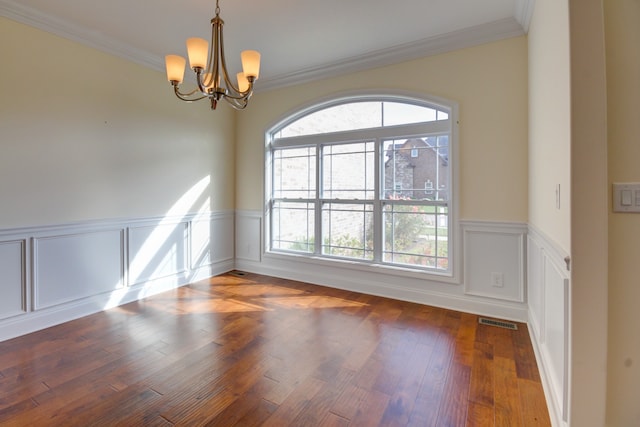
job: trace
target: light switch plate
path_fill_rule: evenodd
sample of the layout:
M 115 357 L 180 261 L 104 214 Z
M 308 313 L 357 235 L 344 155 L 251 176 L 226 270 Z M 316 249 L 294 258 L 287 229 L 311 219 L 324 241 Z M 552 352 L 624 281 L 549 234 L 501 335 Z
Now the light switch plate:
M 640 183 L 613 183 L 613 212 L 635 212 L 640 213 Z

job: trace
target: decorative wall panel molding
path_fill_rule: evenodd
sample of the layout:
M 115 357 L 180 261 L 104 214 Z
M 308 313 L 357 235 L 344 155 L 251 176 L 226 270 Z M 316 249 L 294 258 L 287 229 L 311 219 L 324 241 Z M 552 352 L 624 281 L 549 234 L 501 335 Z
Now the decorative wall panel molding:
M 465 294 L 517 302 L 524 302 L 525 292 L 525 239 L 528 228 L 522 224 L 517 224 L 469 221 L 461 222 L 463 232 L 463 257 Z
M 33 238 L 33 310 L 38 310 L 99 294 L 106 293 L 123 287 L 124 265 L 124 231 L 119 229 L 77 233 L 59 235 Z
M 0 320 L 25 313 L 26 309 L 27 292 L 26 267 L 26 240 L 9 240 L 3 241 L 0 237 L 0 293 L 2 297 L 0 299 Z
M 202 213 L 179 216 L 107 221 L 89 221 L 72 224 L 0 230 L 0 279 L 2 295 L 0 302 L 0 341 L 90 314 L 232 270 L 234 266 L 234 214 L 231 210 L 213 213 Z
M 129 284 L 133 285 L 146 282 L 165 277 L 184 273 L 187 269 L 188 253 L 189 248 L 188 243 L 189 221 L 176 222 L 164 220 L 158 224 L 140 225 L 128 228 L 128 262 Z
M 233 262 L 235 257 L 235 216 L 232 212 L 226 215 L 218 215 L 213 217 L 210 223 L 209 229 L 212 234 L 209 240 L 209 246 L 211 249 L 212 255 L 211 255 L 213 263 L 219 263 L 224 261 Z M 196 235 L 195 231 L 192 236 Z
M 238 211 L 236 214 L 236 232 L 235 236 L 236 242 L 236 248 L 235 255 L 236 259 L 257 262 L 261 262 L 262 246 L 262 237 L 263 233 L 262 228 L 263 221 L 259 212 L 249 211 Z
M 567 425 L 567 411 L 569 399 L 568 379 L 569 375 L 570 299 L 570 274 L 564 260 L 569 255 L 533 226 L 529 226 L 527 250 L 528 256 L 528 296 L 530 333 L 536 354 L 551 417 L 558 426 Z

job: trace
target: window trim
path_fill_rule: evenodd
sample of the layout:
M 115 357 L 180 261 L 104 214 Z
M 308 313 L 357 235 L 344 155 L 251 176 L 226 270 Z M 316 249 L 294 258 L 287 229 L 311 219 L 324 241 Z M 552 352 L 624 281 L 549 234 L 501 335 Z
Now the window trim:
M 418 97 L 413 93 L 376 91 L 368 92 L 351 92 L 335 96 L 323 98 L 294 109 L 284 114 L 265 131 L 265 159 L 263 198 L 264 213 L 263 218 L 263 235 L 262 254 L 265 260 L 297 260 L 329 267 L 332 266 L 367 271 L 374 269 L 381 269 L 395 275 L 418 278 L 431 277 L 441 282 L 461 284 L 462 251 L 459 214 L 459 176 L 458 169 L 459 157 L 458 128 L 459 124 L 458 103 L 429 95 Z M 409 265 L 385 264 L 350 258 L 328 257 L 322 255 L 270 250 L 271 219 L 269 206 L 271 190 L 271 150 L 277 131 L 302 117 L 333 106 L 361 101 L 392 102 L 408 103 L 429 108 L 449 110 L 449 126 L 446 121 L 441 121 L 366 129 L 362 129 L 293 137 L 278 138 L 278 147 L 301 146 L 300 141 L 304 140 L 309 145 L 314 145 L 320 142 L 324 143 L 333 136 L 346 136 L 350 133 L 352 142 L 368 139 L 367 131 L 376 133 L 376 139 L 382 139 L 387 136 L 399 139 L 421 136 L 427 133 L 435 133 L 434 126 L 449 134 L 450 198 L 449 199 L 449 236 L 451 247 L 449 253 L 449 271 L 443 271 L 413 267 Z M 398 128 L 404 128 L 406 132 L 398 133 Z M 425 133 L 425 125 L 431 129 Z

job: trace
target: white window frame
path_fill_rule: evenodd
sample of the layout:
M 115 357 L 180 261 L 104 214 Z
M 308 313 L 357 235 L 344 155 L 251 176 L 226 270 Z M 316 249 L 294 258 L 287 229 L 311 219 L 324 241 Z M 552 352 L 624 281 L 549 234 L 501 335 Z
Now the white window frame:
M 366 101 L 398 102 L 449 110 L 449 117 L 445 131 L 449 134 L 448 162 L 449 168 L 448 235 L 449 246 L 448 250 L 449 266 L 448 271 L 385 263 L 381 263 L 378 255 L 372 262 L 348 258 L 350 268 L 355 270 L 363 268 L 367 269 L 373 267 L 392 270 L 394 274 L 405 275 L 412 277 L 420 277 L 426 274 L 438 276 L 442 282 L 460 283 L 461 247 L 459 235 L 458 202 L 459 196 L 457 163 L 458 159 L 458 108 L 456 103 L 431 96 L 418 98 L 413 95 L 368 93 L 342 96 L 322 100 L 301 108 L 278 121 L 265 132 L 265 179 L 264 184 L 265 203 L 263 253 L 267 259 L 287 259 L 292 256 L 306 258 L 306 262 L 318 263 L 324 265 L 332 265 L 340 258 L 319 255 L 318 249 L 321 245 L 320 239 L 316 239 L 316 250 L 314 254 L 291 253 L 281 250 L 270 249 L 271 235 L 270 208 L 272 191 L 271 186 L 272 171 L 271 150 L 275 148 L 326 143 L 327 139 L 336 140 L 335 136 L 341 136 L 336 142 L 347 141 L 382 140 L 390 138 L 401 139 L 443 132 L 440 121 L 360 130 L 345 131 L 328 134 L 318 134 L 276 139 L 275 136 L 278 131 L 306 115 L 337 105 L 355 102 Z M 380 195 L 376 195 L 376 223 L 381 224 L 382 211 Z M 376 236 L 377 254 L 382 251 L 382 236 Z M 396 128 L 404 128 L 405 132 L 399 134 Z M 376 179 L 381 179 L 381 173 L 378 169 Z M 381 163 L 383 157 L 379 156 L 376 163 Z M 315 236 L 321 236 L 319 226 Z M 320 197 L 319 188 L 316 203 Z M 316 211 L 321 212 L 321 207 Z M 316 173 L 320 173 L 317 167 Z

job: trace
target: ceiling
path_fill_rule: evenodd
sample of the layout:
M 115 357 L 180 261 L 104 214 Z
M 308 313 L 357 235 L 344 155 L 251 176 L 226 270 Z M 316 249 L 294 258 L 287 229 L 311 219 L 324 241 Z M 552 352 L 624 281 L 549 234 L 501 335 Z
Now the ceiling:
M 254 48 L 262 53 L 261 74 L 256 89 L 263 90 L 398 62 L 515 36 L 526 33 L 535 0 L 394 0 L 390 2 L 379 0 L 220 0 L 221 16 L 225 22 L 225 51 L 230 72 L 239 71 L 239 51 Z M 210 39 L 210 20 L 215 14 L 215 0 L 165 0 L 143 1 L 121 0 L 0 0 L 0 15 L 88 45 L 158 70 L 164 70 L 164 54 L 186 55 L 185 39 L 193 36 Z

